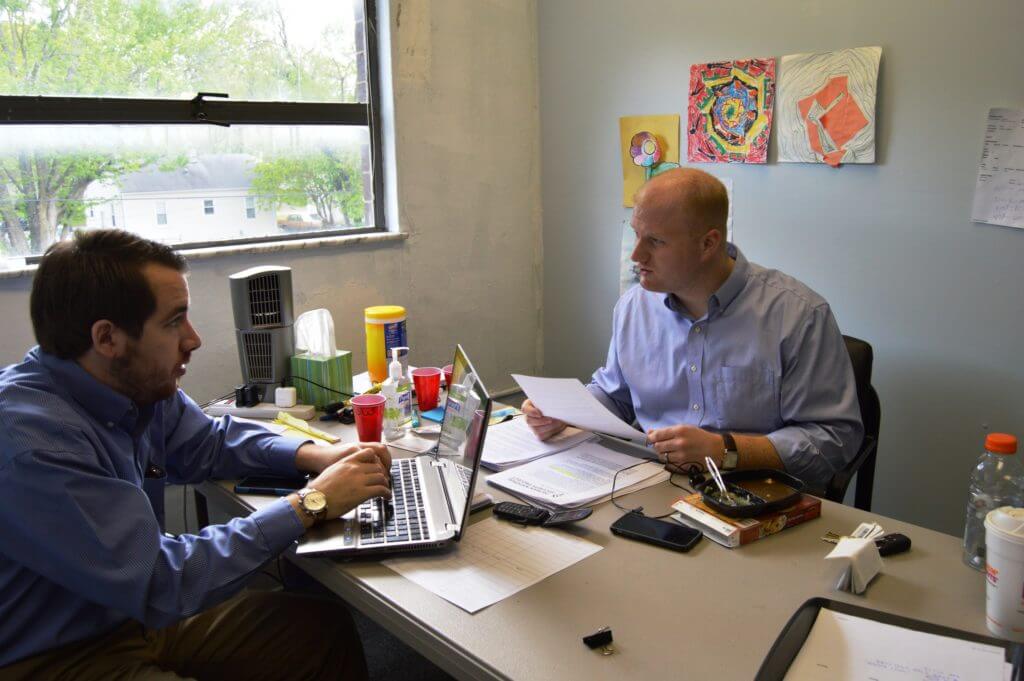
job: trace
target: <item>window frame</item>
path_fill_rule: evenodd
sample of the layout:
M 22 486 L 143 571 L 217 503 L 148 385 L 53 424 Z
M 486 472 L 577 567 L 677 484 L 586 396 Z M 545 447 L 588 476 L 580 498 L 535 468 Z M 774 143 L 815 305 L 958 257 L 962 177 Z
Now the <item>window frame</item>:
M 363 0 L 363 31 L 355 30 L 356 52 L 362 47 L 365 55 L 366 103 L 235 100 L 227 99 L 227 94 L 200 92 L 191 100 L 148 98 L 0 95 L 0 111 L 4 112 L 0 125 L 90 125 L 297 125 L 307 126 L 324 125 L 364 127 L 368 128 L 373 216 L 373 224 L 363 227 L 331 229 L 307 232 L 174 244 L 173 249 L 180 251 L 204 248 L 233 247 L 255 244 L 387 232 L 388 228 L 385 210 L 383 158 L 380 111 L 379 33 L 376 0 Z M 26 265 L 38 263 L 43 254 L 25 256 Z

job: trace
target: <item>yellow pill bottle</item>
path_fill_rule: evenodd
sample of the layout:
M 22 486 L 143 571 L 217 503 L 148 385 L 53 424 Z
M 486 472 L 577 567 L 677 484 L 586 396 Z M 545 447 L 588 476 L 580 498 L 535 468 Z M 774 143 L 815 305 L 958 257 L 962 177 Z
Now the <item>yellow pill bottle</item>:
M 372 382 L 382 382 L 388 377 L 388 363 L 390 356 L 390 348 L 408 346 L 406 327 L 406 311 L 404 307 L 395 305 L 381 305 L 364 308 L 368 374 Z

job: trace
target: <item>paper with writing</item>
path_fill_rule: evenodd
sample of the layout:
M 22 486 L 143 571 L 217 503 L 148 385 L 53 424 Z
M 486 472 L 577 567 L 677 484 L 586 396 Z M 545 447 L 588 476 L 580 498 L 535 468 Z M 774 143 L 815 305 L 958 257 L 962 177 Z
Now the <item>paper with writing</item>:
M 540 441 L 526 423 L 525 418 L 519 417 L 509 422 L 490 427 L 488 430 L 481 462 L 483 466 L 492 470 L 503 470 L 509 467 L 525 463 L 552 454 L 569 449 L 583 442 L 598 438 L 595 434 L 570 427 L 546 441 Z
M 601 550 L 601 546 L 562 531 L 538 527 L 524 527 L 490 517 L 474 524 L 454 550 L 440 555 L 418 555 L 414 557 L 387 559 L 383 564 L 417 584 L 468 612 L 473 613 L 529 587 Z
M 667 480 L 670 474 L 659 464 L 643 461 L 631 455 L 610 450 L 596 442 L 586 442 L 573 448 L 488 477 L 487 483 L 547 508 L 574 508 L 600 502 L 610 497 L 614 479 L 616 495 L 623 494 Z
M 1018 109 L 992 108 L 989 113 L 975 191 L 971 219 L 976 222 L 1020 228 L 1024 228 L 1024 110 Z
M 1002 681 L 1006 653 L 1000 647 L 917 631 L 822 608 L 802 648 L 787 672 L 786 680 L 815 681 L 838 681 L 860 679 L 876 679 L 880 681 L 929 681 L 935 679 L 946 681 Z

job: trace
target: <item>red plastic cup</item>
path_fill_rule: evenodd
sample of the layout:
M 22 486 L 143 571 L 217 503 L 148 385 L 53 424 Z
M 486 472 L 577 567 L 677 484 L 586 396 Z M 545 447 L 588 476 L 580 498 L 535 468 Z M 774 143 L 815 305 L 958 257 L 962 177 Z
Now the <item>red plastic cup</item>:
M 451 387 L 453 372 L 453 364 L 448 364 L 441 369 L 444 375 L 446 389 L 450 391 Z
M 378 394 L 360 395 L 352 398 L 351 405 L 353 409 L 358 436 L 360 441 L 367 442 L 380 442 L 382 435 L 386 398 Z
M 442 370 L 435 367 L 422 367 L 412 371 L 412 376 L 417 395 L 418 405 L 420 412 L 431 410 L 438 406 L 439 393 Z

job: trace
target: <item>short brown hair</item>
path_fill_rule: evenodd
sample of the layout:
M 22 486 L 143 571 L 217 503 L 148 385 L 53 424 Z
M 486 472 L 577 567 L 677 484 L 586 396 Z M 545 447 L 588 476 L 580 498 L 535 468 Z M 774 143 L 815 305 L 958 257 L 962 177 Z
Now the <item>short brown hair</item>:
M 30 300 L 31 316 L 36 339 L 43 351 L 64 359 L 77 359 L 92 346 L 92 326 L 97 320 L 108 319 L 134 338 L 140 337 L 144 323 L 155 311 L 156 299 L 141 269 L 153 262 L 185 273 L 187 264 L 184 258 L 167 246 L 121 230 L 78 231 L 72 240 L 58 242 L 49 247 L 41 260 L 33 282 Z

